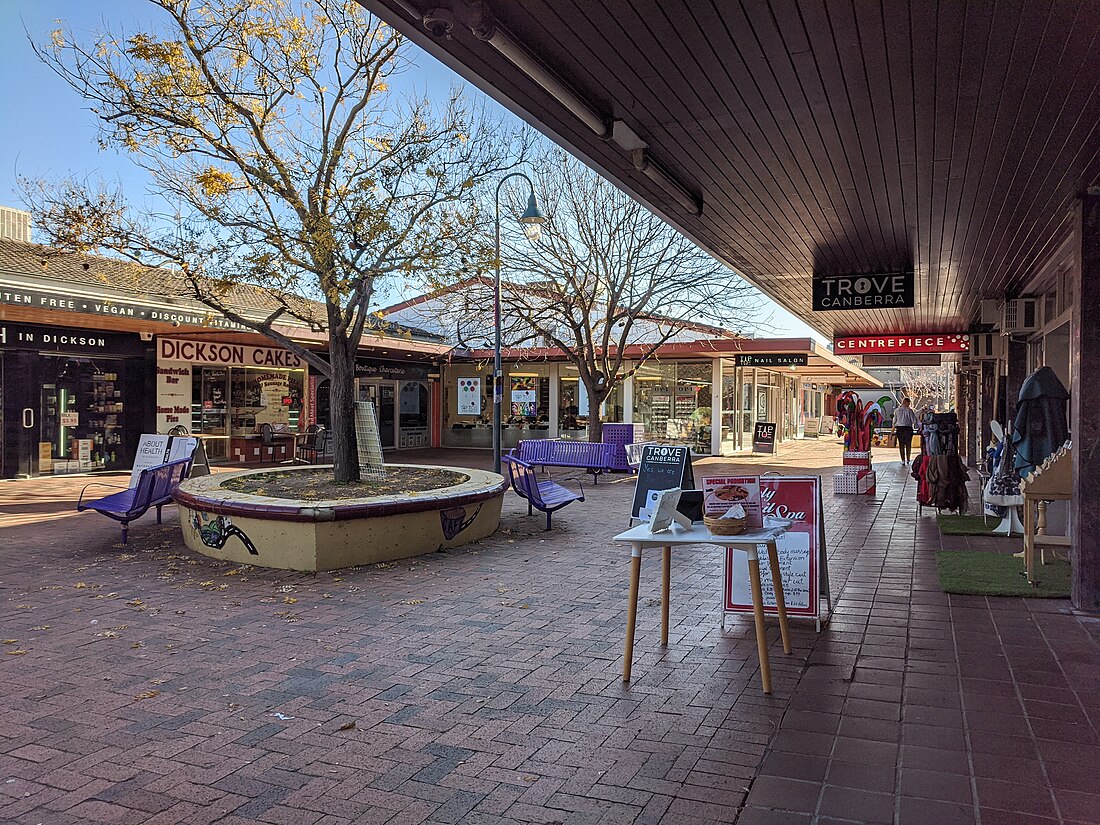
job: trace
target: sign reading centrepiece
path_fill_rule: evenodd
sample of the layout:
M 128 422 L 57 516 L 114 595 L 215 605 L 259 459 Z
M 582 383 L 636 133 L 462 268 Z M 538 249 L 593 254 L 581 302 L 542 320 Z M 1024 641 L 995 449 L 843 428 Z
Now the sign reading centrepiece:
M 158 343 L 158 360 L 188 362 L 198 364 L 259 367 L 300 368 L 304 366 L 304 362 L 291 352 L 281 349 L 214 342 L 159 338 Z
M 895 353 L 952 353 L 969 351 L 969 337 L 964 334 L 951 334 L 937 333 L 933 334 L 899 335 L 893 334 L 870 336 L 847 337 L 834 339 L 834 352 L 838 355 L 886 354 Z

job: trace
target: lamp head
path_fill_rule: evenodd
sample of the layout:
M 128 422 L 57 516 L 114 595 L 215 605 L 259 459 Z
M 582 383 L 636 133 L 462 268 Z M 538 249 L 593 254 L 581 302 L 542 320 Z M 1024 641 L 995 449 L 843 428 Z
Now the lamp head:
M 541 235 L 541 225 L 546 222 L 546 217 L 540 210 L 538 206 L 536 197 L 533 190 L 529 196 L 527 207 L 518 220 L 523 226 L 524 231 L 528 238 L 533 241 L 537 240 Z

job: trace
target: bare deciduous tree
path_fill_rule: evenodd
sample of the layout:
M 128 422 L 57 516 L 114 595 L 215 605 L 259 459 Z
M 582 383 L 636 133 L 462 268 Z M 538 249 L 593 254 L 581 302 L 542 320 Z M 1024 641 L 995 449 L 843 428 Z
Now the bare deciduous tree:
M 36 53 L 92 105 L 104 145 L 121 147 L 150 174 L 157 194 L 167 201 L 167 220 L 131 206 L 120 192 L 108 188 L 90 189 L 77 179 L 23 181 L 24 196 L 40 227 L 57 247 L 82 251 L 102 249 L 145 263 L 179 269 L 199 301 L 289 348 L 330 380 L 337 481 L 359 480 L 352 411 L 355 354 L 365 329 L 376 322 L 371 302 L 384 282 L 470 264 L 466 246 L 479 217 L 474 189 L 482 179 L 507 171 L 494 149 L 506 143 L 523 155 L 522 138 L 501 137 L 502 127 L 469 110 L 456 92 L 437 113 L 423 100 L 398 100 L 388 89 L 390 78 L 409 64 L 400 35 L 348 0 L 148 0 L 161 14 L 158 30 L 146 32 L 101 31 L 84 42 L 61 30 Z M 238 282 L 263 287 L 279 307 L 260 322 L 241 315 L 225 298 Z M 289 339 L 274 324 L 292 316 L 328 333 L 327 359 Z M 320 300 L 324 309 L 314 313 L 300 295 Z
M 910 398 L 914 409 L 919 410 L 925 407 L 929 407 L 946 409 L 951 403 L 953 380 L 953 372 L 948 364 L 936 366 L 916 367 L 900 367 L 900 375 L 902 383 L 902 395 Z
M 575 159 L 554 148 L 538 159 L 534 183 L 541 210 L 547 215 L 539 240 L 531 241 L 518 231 L 502 232 L 501 258 L 505 274 L 501 292 L 504 347 L 536 346 L 556 348 L 577 369 L 589 399 L 589 440 L 601 440 L 601 406 L 617 385 L 656 355 L 661 346 L 687 334 L 696 324 L 711 324 L 738 331 L 761 324 L 751 313 L 760 306 L 755 290 L 677 231 Z M 439 321 L 468 345 L 481 346 L 492 338 L 493 289 L 490 279 L 477 279 L 460 285 L 437 279 L 441 299 L 433 304 L 447 316 Z M 504 225 L 516 227 L 514 219 L 527 203 L 528 190 L 515 187 Z M 713 332 L 688 337 L 715 337 Z

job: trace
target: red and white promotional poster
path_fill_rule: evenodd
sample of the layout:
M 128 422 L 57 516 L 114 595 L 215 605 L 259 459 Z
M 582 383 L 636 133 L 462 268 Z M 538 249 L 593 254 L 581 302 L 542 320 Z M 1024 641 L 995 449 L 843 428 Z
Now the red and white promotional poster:
M 761 491 L 760 476 L 745 476 L 743 477 L 706 477 L 702 479 L 702 488 L 704 492 L 704 514 L 711 518 L 721 518 L 738 504 L 744 509 L 745 528 L 754 529 L 762 527 Z
M 818 617 L 824 553 L 820 482 L 818 477 L 761 476 L 759 480 L 762 515 L 790 521 L 792 526 L 776 541 L 787 615 Z M 724 606 L 725 612 L 753 612 L 746 553 L 728 548 L 725 561 Z M 767 553 L 760 552 L 759 557 L 765 611 L 775 614 L 775 598 Z

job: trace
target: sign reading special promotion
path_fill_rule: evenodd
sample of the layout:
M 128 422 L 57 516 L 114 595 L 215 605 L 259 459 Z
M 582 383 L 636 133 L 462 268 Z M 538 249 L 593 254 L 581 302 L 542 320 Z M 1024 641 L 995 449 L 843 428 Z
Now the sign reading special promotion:
M 766 524 L 769 517 L 790 521 L 792 526 L 777 539 L 777 550 L 787 615 L 816 618 L 820 628 L 820 599 L 824 598 L 831 608 L 826 557 L 820 477 L 761 476 L 759 480 L 761 508 Z M 728 548 L 725 555 L 723 597 L 723 610 L 728 613 L 735 612 L 751 613 L 753 609 L 747 554 Z M 776 614 L 775 597 L 767 554 L 760 554 L 759 560 L 765 612 Z

